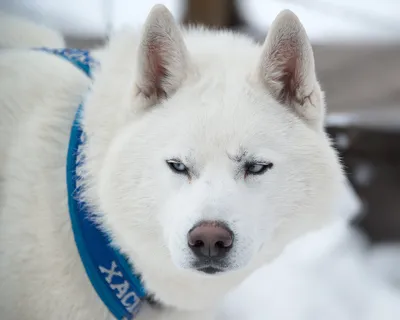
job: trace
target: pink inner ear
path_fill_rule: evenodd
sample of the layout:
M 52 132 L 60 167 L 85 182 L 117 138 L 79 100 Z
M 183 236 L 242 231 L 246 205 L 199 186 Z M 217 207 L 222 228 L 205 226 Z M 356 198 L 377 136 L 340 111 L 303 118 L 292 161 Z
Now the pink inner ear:
M 298 90 L 299 84 L 300 78 L 299 80 L 298 67 L 299 67 L 298 54 L 296 51 L 296 43 L 292 41 L 288 40 L 281 43 L 270 53 L 269 58 L 275 72 L 272 72 L 273 76 L 273 81 L 281 84 L 281 89 L 277 96 L 278 100 L 282 102 L 287 104 L 293 102 L 296 98 L 296 91 Z
M 290 103 L 296 99 L 296 92 L 299 85 L 297 77 L 297 60 L 296 56 L 292 56 L 292 57 L 285 61 L 282 66 L 282 70 L 280 76 L 276 80 L 282 83 L 282 89 L 278 96 L 279 100 L 284 103 Z
M 161 44 L 152 42 L 154 43 L 148 44 L 147 59 L 149 63 L 149 72 L 148 76 L 149 86 L 150 86 L 146 92 L 146 96 L 151 96 L 156 95 L 158 99 L 166 96 L 166 92 L 163 88 L 163 82 L 168 74 L 167 70 L 165 67 L 165 62 L 161 55 L 162 50 Z

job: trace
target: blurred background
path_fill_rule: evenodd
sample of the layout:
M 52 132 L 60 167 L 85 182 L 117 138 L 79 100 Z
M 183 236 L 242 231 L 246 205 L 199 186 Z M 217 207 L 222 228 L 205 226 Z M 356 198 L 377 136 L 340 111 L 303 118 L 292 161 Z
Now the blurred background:
M 24 16 L 61 30 L 65 34 L 69 47 L 92 48 L 100 46 L 105 42 L 109 34 L 125 25 L 140 27 L 152 6 L 157 3 L 164 3 L 179 21 L 185 24 L 194 23 L 219 28 L 229 28 L 249 35 L 262 42 L 272 21 L 281 10 L 290 9 L 296 13 L 304 25 L 313 45 L 318 76 L 326 95 L 328 109 L 327 128 L 342 158 L 351 186 L 349 191 L 350 203 L 359 202 L 360 206 L 352 207 L 358 214 L 353 218 L 351 231 L 340 231 L 347 234 L 335 248 L 345 252 L 332 258 L 338 263 L 347 256 L 349 248 L 354 245 L 354 251 L 368 249 L 374 257 L 381 256 L 376 260 L 356 260 L 359 266 L 350 273 L 338 273 L 337 268 L 327 276 L 335 274 L 342 280 L 365 271 L 365 262 L 379 266 L 379 272 L 387 275 L 390 269 L 390 285 L 394 284 L 400 289 L 400 256 L 398 251 L 387 248 L 395 248 L 400 239 L 400 18 L 400 1 L 386 0 L 368 0 L 358 1 L 336 0 L 174 0 L 166 1 L 101 0 L 0 0 L 0 10 Z M 363 245 L 356 241 L 349 234 L 355 232 L 361 236 Z M 354 317 L 336 319 L 368 319 L 358 315 Z M 322 275 L 318 283 L 329 285 Z M 304 319 L 298 315 L 280 319 Z M 383 246 L 387 249 L 379 251 L 384 253 L 376 253 L 375 249 Z M 379 317 L 369 319 L 385 319 L 380 313 Z M 366 279 L 358 280 L 366 284 Z M 400 320 L 400 313 L 395 317 Z M 376 287 L 369 288 L 376 291 Z

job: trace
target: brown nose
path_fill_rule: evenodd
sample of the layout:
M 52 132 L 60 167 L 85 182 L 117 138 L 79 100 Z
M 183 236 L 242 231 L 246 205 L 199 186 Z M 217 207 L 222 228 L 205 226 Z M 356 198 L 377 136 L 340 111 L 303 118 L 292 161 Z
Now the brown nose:
M 188 232 L 188 245 L 196 256 L 201 259 L 218 258 L 223 258 L 233 246 L 233 233 L 226 225 L 220 222 L 212 221 L 203 221 Z

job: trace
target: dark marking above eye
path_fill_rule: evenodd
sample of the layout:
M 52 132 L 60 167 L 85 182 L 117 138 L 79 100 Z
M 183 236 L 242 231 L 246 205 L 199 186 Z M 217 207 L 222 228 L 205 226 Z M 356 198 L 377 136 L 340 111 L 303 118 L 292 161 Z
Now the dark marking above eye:
M 247 155 L 249 151 L 241 149 L 236 154 L 232 155 L 228 153 L 228 158 L 235 162 L 239 162 L 238 163 L 242 162 Z

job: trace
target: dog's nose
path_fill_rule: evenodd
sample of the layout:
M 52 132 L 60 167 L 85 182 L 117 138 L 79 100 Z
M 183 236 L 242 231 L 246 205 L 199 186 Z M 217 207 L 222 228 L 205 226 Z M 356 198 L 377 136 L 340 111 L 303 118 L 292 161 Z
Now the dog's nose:
M 189 231 L 188 236 L 188 244 L 191 249 L 196 256 L 203 259 L 208 258 L 220 258 L 224 257 L 233 246 L 233 234 L 231 230 L 224 224 L 219 222 L 213 221 L 206 221 L 202 222 Z

